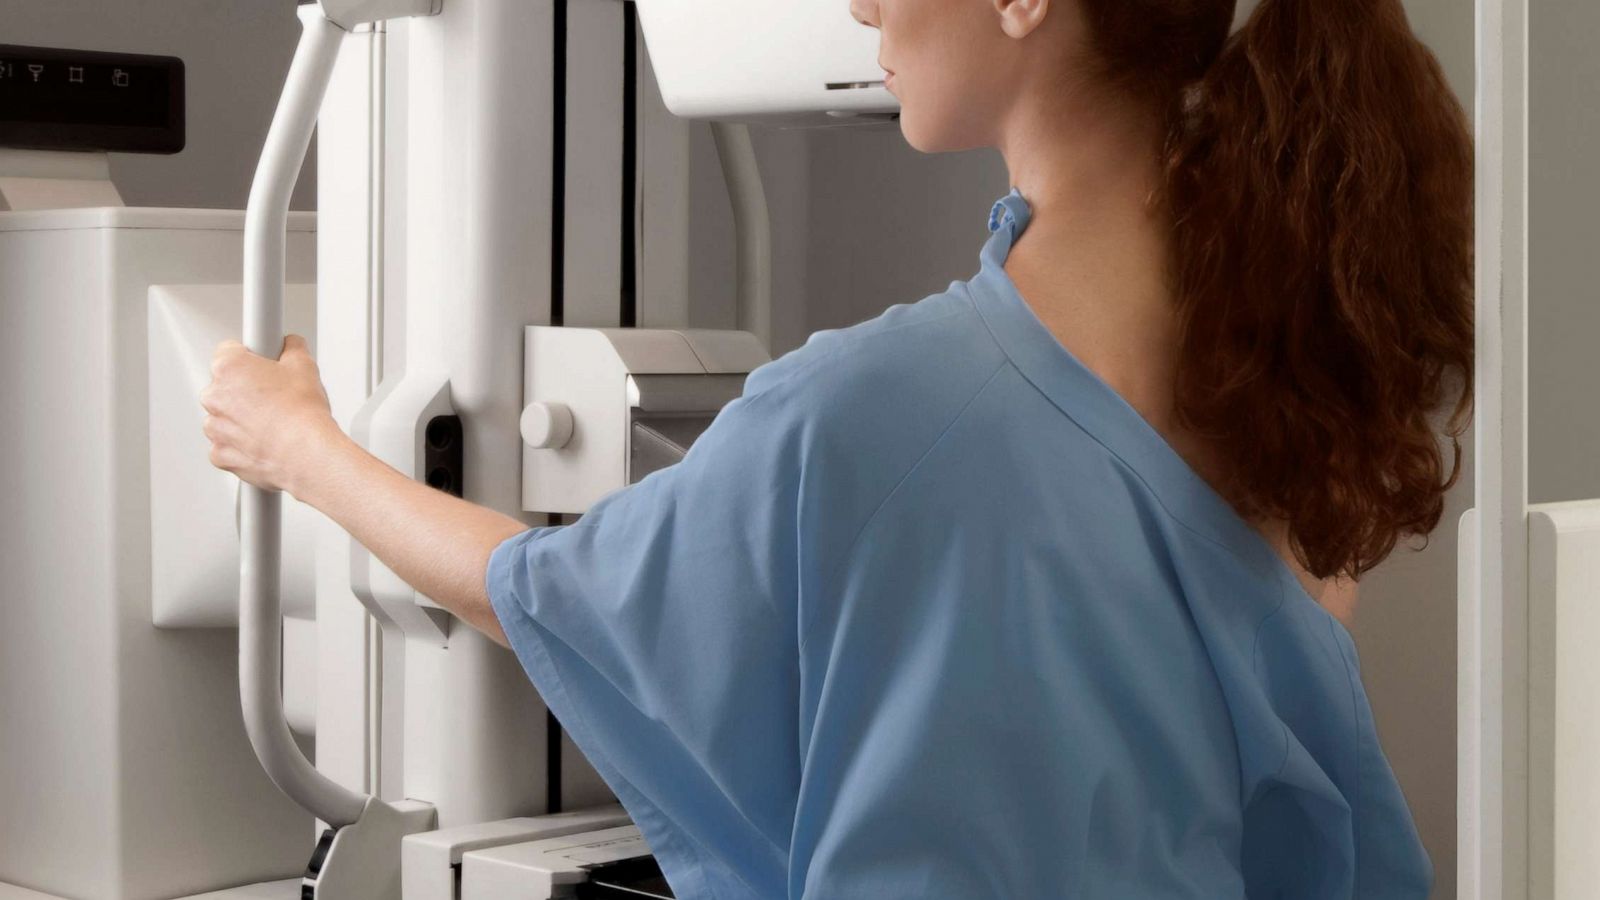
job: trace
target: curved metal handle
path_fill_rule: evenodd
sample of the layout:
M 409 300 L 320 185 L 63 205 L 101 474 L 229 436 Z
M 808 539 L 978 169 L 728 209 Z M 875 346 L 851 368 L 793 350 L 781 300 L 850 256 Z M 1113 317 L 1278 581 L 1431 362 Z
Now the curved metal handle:
M 316 770 L 295 745 L 284 715 L 281 688 L 282 625 L 280 587 L 281 495 L 245 485 L 242 496 L 240 527 L 241 535 L 239 667 L 242 712 L 248 737 L 268 777 L 290 798 L 334 828 L 359 820 L 369 798 L 345 788 Z M 283 312 L 286 229 L 290 197 L 309 144 L 345 31 L 325 18 L 319 5 L 300 6 L 303 31 L 254 179 L 247 208 L 244 238 L 244 344 L 253 352 L 273 359 L 280 354 L 284 337 Z

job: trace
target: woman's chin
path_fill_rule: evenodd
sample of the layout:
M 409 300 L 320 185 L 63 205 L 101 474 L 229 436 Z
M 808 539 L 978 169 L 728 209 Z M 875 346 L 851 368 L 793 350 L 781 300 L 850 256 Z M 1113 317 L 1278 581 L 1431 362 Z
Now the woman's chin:
M 938 143 L 915 115 L 909 114 L 903 105 L 898 121 L 903 138 L 914 149 L 923 153 L 933 153 L 938 152 Z
M 912 148 L 922 153 L 932 154 L 962 151 L 975 148 L 979 144 L 945 129 L 929 128 L 926 123 L 913 116 L 907 115 L 903 109 L 898 121 L 903 137 Z

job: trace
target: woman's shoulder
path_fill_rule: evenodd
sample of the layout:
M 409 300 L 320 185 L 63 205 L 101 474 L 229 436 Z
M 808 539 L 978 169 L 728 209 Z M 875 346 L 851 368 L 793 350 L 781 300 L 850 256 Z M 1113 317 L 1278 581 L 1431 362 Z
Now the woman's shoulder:
M 846 327 L 818 330 L 801 346 L 756 369 L 748 377 L 744 393 L 747 397 L 773 391 L 802 406 L 828 411 L 872 409 L 879 412 L 938 403 L 945 398 L 967 399 L 980 382 L 990 377 L 1004 358 L 975 309 L 963 282 L 955 282 L 946 291 L 909 303 L 897 303 L 871 318 Z

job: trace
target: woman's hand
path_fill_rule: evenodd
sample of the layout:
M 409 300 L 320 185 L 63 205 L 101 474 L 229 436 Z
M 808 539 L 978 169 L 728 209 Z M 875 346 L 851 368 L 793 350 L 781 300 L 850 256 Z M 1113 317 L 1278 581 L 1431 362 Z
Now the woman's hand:
M 201 392 L 200 401 L 208 414 L 202 427 L 212 446 L 210 457 L 212 464 L 259 488 L 295 492 L 302 474 L 344 436 L 332 417 L 317 367 L 300 335 L 287 336 L 279 360 L 271 360 L 252 353 L 237 341 L 224 342 L 216 351 L 212 366 L 213 381 Z

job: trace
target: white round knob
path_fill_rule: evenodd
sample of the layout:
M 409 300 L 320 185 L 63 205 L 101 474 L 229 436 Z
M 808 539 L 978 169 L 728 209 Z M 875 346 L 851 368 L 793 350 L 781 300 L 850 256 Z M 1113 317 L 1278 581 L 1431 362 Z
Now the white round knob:
M 535 402 L 526 407 L 520 418 L 520 433 L 527 446 L 537 449 L 560 449 L 569 442 L 573 429 L 573 418 L 570 410 L 565 404 Z

